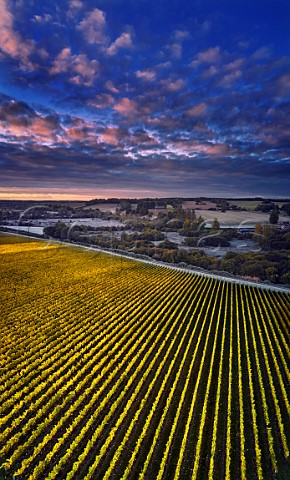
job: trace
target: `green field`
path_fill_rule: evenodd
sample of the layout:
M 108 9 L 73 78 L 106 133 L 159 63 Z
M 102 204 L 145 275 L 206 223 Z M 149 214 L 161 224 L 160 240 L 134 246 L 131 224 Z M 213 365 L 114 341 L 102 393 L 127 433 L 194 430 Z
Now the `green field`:
M 221 480 L 290 479 L 289 456 L 290 411 L 289 390 L 289 340 L 290 294 L 236 284 L 118 257 L 71 247 L 47 246 L 42 242 L 0 234 L 1 281 L 0 416 L 0 478 L 24 480 L 139 479 Z
M 261 200 L 232 200 L 228 202 L 232 205 L 235 205 L 245 209 L 247 210 L 254 211 L 257 206 L 261 204 Z M 280 209 L 284 203 L 289 203 L 287 202 L 276 202 L 274 201 L 275 204 L 279 206 Z

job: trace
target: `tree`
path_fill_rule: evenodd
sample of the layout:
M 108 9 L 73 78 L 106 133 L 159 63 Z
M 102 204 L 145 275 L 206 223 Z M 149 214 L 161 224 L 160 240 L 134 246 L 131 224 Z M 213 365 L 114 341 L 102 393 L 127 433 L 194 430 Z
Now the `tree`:
M 282 205 L 281 209 L 288 215 L 290 215 L 290 203 L 286 203 Z
M 257 211 L 260 211 L 264 213 L 270 212 L 274 207 L 275 209 L 275 204 L 272 202 L 268 200 L 267 201 L 263 201 L 262 204 L 256 205 L 258 206 L 254 209 Z
M 271 212 L 269 218 L 269 222 L 272 224 L 277 224 L 279 219 L 279 212 L 277 207 L 275 207 Z
M 183 223 L 183 229 L 186 230 L 190 230 L 191 226 L 191 222 L 190 219 L 186 218 Z
M 276 234 L 277 236 L 277 232 L 276 228 L 269 225 L 263 225 L 257 224 L 255 228 L 255 231 L 254 238 L 259 245 L 263 248 L 268 249 L 271 247 L 271 243 L 274 241 Z
M 222 212 L 226 212 L 229 207 L 229 203 L 223 199 L 219 201 L 218 201 L 217 205 L 221 210 Z
M 216 231 L 220 230 L 220 225 L 217 219 L 215 218 L 212 224 L 212 230 Z

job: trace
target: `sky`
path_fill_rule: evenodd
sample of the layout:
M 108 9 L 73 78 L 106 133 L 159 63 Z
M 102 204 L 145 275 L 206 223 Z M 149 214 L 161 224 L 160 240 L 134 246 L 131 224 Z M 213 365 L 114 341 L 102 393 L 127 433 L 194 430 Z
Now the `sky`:
M 81 199 L 119 197 L 244 197 L 249 196 L 290 197 L 290 36 L 289 32 L 290 0 L 0 0 L 0 199 Z

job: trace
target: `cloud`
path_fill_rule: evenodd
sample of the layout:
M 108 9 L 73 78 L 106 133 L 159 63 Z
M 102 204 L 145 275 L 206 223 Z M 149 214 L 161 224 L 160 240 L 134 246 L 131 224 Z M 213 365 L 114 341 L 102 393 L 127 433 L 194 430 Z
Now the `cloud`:
M 85 54 L 72 55 L 70 48 L 64 48 L 58 55 L 53 64 L 50 70 L 50 74 L 53 75 L 63 73 L 68 73 L 72 75 L 70 81 L 75 84 L 88 86 L 92 85 L 98 73 L 99 69 L 99 62 L 96 60 L 91 60 L 90 62 Z
M 149 82 L 154 81 L 156 78 L 156 73 L 155 71 L 151 69 L 140 71 L 139 69 L 135 74 L 136 78 Z
M 32 109 L 25 102 L 18 102 L 12 99 L 5 99 L 0 106 L 0 130 L 9 144 L 12 138 L 17 138 L 24 142 L 54 142 L 56 139 L 56 135 L 60 133 L 62 129 L 58 117 L 55 115 L 44 115 Z
M 79 9 L 83 8 L 83 3 L 79 0 L 70 0 L 69 4 L 69 8 L 72 9 Z
M 119 144 L 121 139 L 122 139 L 122 131 L 117 127 L 110 127 L 112 126 L 105 128 L 103 132 L 99 137 L 99 141 L 103 143 L 106 143 L 112 145 L 117 145 Z
M 185 39 L 191 38 L 191 35 L 189 31 L 176 29 L 172 34 L 171 37 L 173 41 L 173 42 L 165 47 L 170 53 L 170 54 L 173 58 L 177 60 L 181 59 L 183 52 L 183 48 L 182 44 Z
M 54 63 L 50 71 L 51 74 L 57 74 L 68 71 L 70 66 L 72 62 L 72 57 L 70 48 L 64 48 L 58 55 L 54 62 Z
M 290 93 L 290 74 L 284 74 L 279 78 L 277 83 L 278 91 L 279 96 L 283 97 L 289 95 Z
M 173 58 L 178 59 L 180 59 L 182 55 L 182 45 L 179 43 L 175 43 L 170 46 L 170 48 L 171 54 Z
M 137 129 L 132 133 L 131 139 L 131 143 L 135 145 L 143 145 L 141 146 L 156 145 L 156 147 L 159 143 L 157 139 L 155 138 L 154 134 L 145 130 Z
M 177 157 L 181 157 L 185 156 L 191 158 L 199 157 L 206 155 L 216 157 L 223 156 L 227 156 L 233 153 L 233 150 L 230 149 L 226 143 L 222 143 L 204 142 L 196 141 L 189 139 L 180 138 L 178 139 L 174 139 L 167 142 L 165 151 L 171 155 L 176 155 Z M 163 149 L 165 145 L 163 142 Z
M 190 38 L 191 36 L 190 32 L 186 30 L 180 30 L 176 29 L 173 33 L 172 37 L 174 40 L 172 44 L 167 47 L 169 50 L 173 58 L 177 59 L 177 60 L 181 58 L 182 57 L 183 49 L 182 44 L 184 40 Z
M 208 68 L 209 69 L 204 70 L 202 74 L 202 77 L 207 78 L 208 78 L 215 75 L 219 72 L 218 68 L 212 65 Z
M 192 184 L 197 181 L 213 195 L 213 184 L 222 189 L 225 185 L 237 195 L 239 185 L 243 194 L 249 181 L 266 190 L 269 180 L 277 186 L 276 191 L 287 191 L 286 182 L 290 159 L 288 125 L 290 103 L 280 102 L 278 107 L 268 108 L 266 122 L 253 121 L 252 112 L 253 98 L 248 96 L 249 108 L 233 117 L 231 113 L 234 107 L 240 108 L 242 100 L 238 93 L 228 91 L 224 96 L 199 103 L 191 98 L 193 116 L 205 113 L 207 103 L 211 114 L 216 110 L 216 114 L 211 121 L 217 128 L 209 131 L 201 119 L 192 129 L 192 123 L 183 115 L 181 119 L 166 114 L 155 117 L 150 127 L 139 128 L 135 125 L 125 128 L 121 127 L 122 118 L 118 118 L 117 125 L 103 125 L 99 122 L 86 120 L 68 115 L 60 115 L 52 111 L 37 111 L 24 102 L 20 102 L 0 94 L 0 125 L 2 154 L 1 159 L 5 166 L 1 180 L 3 187 L 22 183 L 49 185 L 51 191 L 54 186 L 83 185 L 101 188 L 103 193 L 106 185 L 122 187 L 131 184 L 144 190 L 148 182 L 160 193 L 161 178 L 168 189 L 176 189 L 178 183 L 181 192 L 190 195 Z M 142 107 L 141 97 L 137 97 L 137 101 L 125 97 L 116 103 L 114 109 L 123 115 L 137 113 L 139 118 Z M 100 102 L 106 98 L 100 93 L 96 98 Z
M 89 44 L 103 45 L 107 45 L 109 41 L 108 37 L 106 36 L 104 32 L 106 25 L 106 20 L 105 13 L 101 10 L 96 8 L 90 12 L 87 12 L 83 20 L 78 24 L 76 28 L 83 33 L 84 37 Z
M 10 97 L 4 95 L 0 95 L 0 120 L 5 120 L 9 121 L 9 119 L 20 117 L 21 118 L 33 118 L 34 114 L 34 110 L 25 102 L 19 102 L 15 100 Z
M 67 138 L 65 143 L 71 144 L 71 143 L 79 141 L 84 141 L 88 142 L 89 137 L 87 128 L 83 126 L 73 126 L 65 129 L 66 136 Z
M 52 20 L 52 16 L 49 14 L 45 14 L 43 15 L 34 15 L 33 20 L 34 22 L 38 23 L 42 23 L 42 24 L 51 22 Z
M 242 73 L 240 70 L 236 70 L 236 71 L 231 72 L 223 77 L 220 81 L 219 84 L 221 86 L 227 88 L 231 87 L 233 83 L 237 80 L 242 77 Z
M 272 53 L 272 51 L 269 47 L 265 47 L 265 46 L 258 49 L 252 54 L 251 59 L 254 60 L 259 60 L 266 59 L 270 57 Z
M 0 142 L 7 144 L 13 144 L 23 146 L 24 150 L 29 150 L 32 145 L 37 146 L 40 148 L 44 145 L 48 145 L 54 148 L 61 146 L 78 149 L 80 143 L 85 141 L 86 149 L 90 145 L 97 145 L 98 139 L 98 127 L 95 122 L 67 115 L 63 117 L 52 111 L 44 113 L 33 109 L 25 103 L 16 101 L 8 97 L 0 96 Z M 68 150 L 64 150 L 63 154 L 68 153 Z
M 137 113 L 137 104 L 135 101 L 128 98 L 122 98 L 121 100 L 116 103 L 114 107 L 115 111 L 121 114 L 121 115 L 128 116 L 136 115 Z
M 39 142 L 40 138 L 41 140 L 56 141 L 56 135 L 60 127 L 58 122 L 48 117 L 38 115 L 34 120 L 31 125 L 30 132 Z
M 240 69 L 243 65 L 244 64 L 244 60 L 243 58 L 239 58 L 229 63 L 224 65 L 224 70 L 228 71 Z
M 69 3 L 69 7 L 67 12 L 67 16 L 69 19 L 73 19 L 75 17 L 77 10 L 79 10 L 83 8 L 84 6 L 81 0 L 70 0 Z
M 185 85 L 185 81 L 182 79 L 178 79 L 174 81 L 172 80 L 166 79 L 168 80 L 163 80 L 160 82 L 163 87 L 167 90 L 171 92 L 176 92 L 182 89 Z
M 30 40 L 24 40 L 18 32 L 14 30 L 13 23 L 13 14 L 9 11 L 6 0 L 0 0 L 0 50 L 11 57 L 20 61 L 22 68 L 32 70 L 33 66 L 29 58 L 32 53 L 33 53 L 35 45 L 34 41 Z
M 45 48 L 39 48 L 37 51 L 38 56 L 43 60 L 47 60 L 45 59 L 49 58 L 49 54 Z
M 217 45 L 217 47 L 211 48 L 208 49 L 202 52 L 201 52 L 197 55 L 197 59 L 201 62 L 206 63 L 217 63 L 220 61 L 221 57 L 221 54 L 220 49 Z
M 174 38 L 178 41 L 182 41 L 187 38 L 190 38 L 191 36 L 190 32 L 186 30 L 175 30 L 174 33 Z
M 193 106 L 185 112 L 190 116 L 197 117 L 201 117 L 205 116 L 207 110 L 207 106 L 206 103 L 200 103 L 202 104 L 195 105 Z
M 105 84 L 106 89 L 110 91 L 112 93 L 117 94 L 119 93 L 119 89 L 116 88 L 111 80 L 108 80 Z
M 172 63 L 170 61 L 166 61 L 166 62 L 161 63 L 155 66 L 156 69 L 165 69 L 170 68 L 172 67 Z
M 113 105 L 114 103 L 114 99 L 112 95 L 104 93 L 97 95 L 96 98 L 88 101 L 87 104 L 96 108 L 102 109 L 107 108 Z
M 191 63 L 190 66 L 192 67 L 196 67 L 200 65 L 201 64 L 216 64 L 220 62 L 221 60 L 221 54 L 220 47 L 217 46 L 215 47 L 208 48 L 208 49 L 198 53 L 195 58 Z
M 127 49 L 132 47 L 133 45 L 131 35 L 130 33 L 122 33 L 121 36 L 116 39 L 105 52 L 109 55 L 114 55 L 121 49 Z

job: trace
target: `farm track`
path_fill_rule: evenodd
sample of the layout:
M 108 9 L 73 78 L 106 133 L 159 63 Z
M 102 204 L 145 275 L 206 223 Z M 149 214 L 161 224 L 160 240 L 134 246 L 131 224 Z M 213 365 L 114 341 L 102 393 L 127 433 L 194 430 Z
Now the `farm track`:
M 59 249 L 55 258 L 50 249 L 24 249 L 27 239 L 22 237 L 18 253 L 16 236 L 0 237 L 0 252 L 3 245 L 0 293 L 3 294 L 0 357 L 1 378 L 0 389 L 0 478 L 26 480 L 136 480 L 201 480 L 205 479 L 222 480 L 282 480 L 290 475 L 289 455 L 290 409 L 289 395 L 290 363 L 289 338 L 290 314 L 290 296 L 284 292 L 258 288 L 171 268 L 100 253 L 96 255 L 77 248 Z

